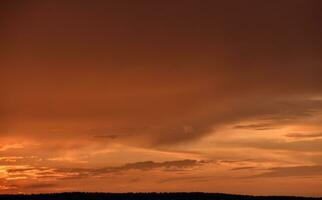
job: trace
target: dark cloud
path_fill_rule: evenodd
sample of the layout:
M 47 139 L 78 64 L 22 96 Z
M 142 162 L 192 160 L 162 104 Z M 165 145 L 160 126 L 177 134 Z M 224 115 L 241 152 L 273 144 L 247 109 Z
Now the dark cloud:
M 243 167 L 239 167 L 233 168 L 230 170 L 245 170 L 254 169 L 255 167 L 250 166 L 247 166 Z
M 24 173 L 29 171 L 38 170 L 39 170 L 38 168 L 30 166 L 25 166 L 27 167 L 17 168 L 10 168 L 6 170 L 8 173 Z
M 234 126 L 234 128 L 239 129 L 244 129 L 259 130 L 257 131 L 264 130 L 269 130 L 277 128 L 273 125 L 275 124 L 263 123 L 257 123 L 259 124 L 254 124 L 242 125 L 238 125 Z
M 272 1 L 247 0 L 241 1 L 185 0 L 157 1 L 143 0 L 137 1 L 127 0 L 57 1 L 53 0 L 31 1 L 0 1 L 0 8 L 0 147 L 0 164 L 10 165 L 7 175 L 19 179 L 76 179 L 126 173 L 133 169 L 145 173 L 150 170 L 160 170 L 160 174 L 193 169 L 208 163 L 200 160 L 187 160 L 160 162 L 148 161 L 103 168 L 107 163 L 116 163 L 138 159 L 151 160 L 178 159 L 177 156 L 196 159 L 215 154 L 221 159 L 250 157 L 242 148 L 249 148 L 264 159 L 268 157 L 280 158 L 276 153 L 288 156 L 293 153 L 316 154 L 322 153 L 322 140 L 314 134 L 307 134 L 306 140 L 291 140 L 290 138 L 305 138 L 298 134 L 288 134 L 289 138 L 258 140 L 251 135 L 234 140 L 234 135 L 225 132 L 225 128 L 232 133 L 242 134 L 246 129 L 266 134 L 271 130 L 278 135 L 278 128 L 294 124 L 301 128 L 307 125 L 318 134 L 322 112 L 322 25 L 322 0 L 294 0 Z M 223 168 L 243 167 L 253 165 L 249 163 L 222 163 Z M 34 156 L 40 159 L 21 159 L 14 163 L 13 156 Z M 204 136 L 224 130 L 214 138 L 213 144 Z M 195 177 L 190 181 L 204 181 L 203 177 Z M 320 163 L 320 156 L 310 158 L 315 160 Z M 261 149 L 272 151 L 264 155 Z M 201 139 L 201 144 L 191 145 Z M 89 161 L 82 164 L 76 161 Z M 165 152 L 168 148 L 174 152 Z M 188 156 L 184 153 L 195 153 Z M 134 157 L 142 154 L 142 158 Z
M 37 183 L 33 184 L 30 184 L 22 186 L 18 186 L 21 188 L 28 189 L 48 189 L 57 188 L 58 184 L 52 183 Z
M 197 139 L 212 132 L 218 126 L 250 118 L 261 117 L 284 121 L 310 116 L 315 109 L 321 108 L 321 101 L 309 99 L 321 95 L 322 84 L 321 37 L 322 30 L 320 24 L 322 6 L 320 1 L 287 0 L 282 2 L 261 2 L 250 0 L 246 3 L 203 1 L 186 1 L 183 6 L 182 1 L 158 2 L 143 1 L 137 4 L 126 0 L 122 3 L 114 1 L 110 2 L 95 1 L 90 3 L 60 2 L 55 1 L 20 3 L 3 3 L 0 21 L 3 30 L 0 36 L 3 42 L 1 46 L 1 73 L 0 128 L 3 136 L 26 135 L 31 138 L 51 140 L 57 139 L 73 140 L 85 135 L 115 135 L 116 141 L 127 142 L 139 146 L 150 146 L 165 145 Z M 53 134 L 52 129 L 62 130 Z M 255 125 L 257 129 L 266 128 Z M 99 131 L 87 131 L 91 129 Z
M 159 181 L 158 183 L 162 183 L 175 182 L 179 181 L 190 182 L 203 182 L 212 180 L 213 177 L 209 176 L 179 176 L 181 177 L 176 177 L 164 179 Z
M 146 170 L 150 170 L 156 168 L 185 168 L 194 167 L 200 164 L 204 163 L 204 161 L 190 160 L 180 160 L 178 161 L 174 161 L 156 162 L 150 161 L 133 163 L 127 164 L 117 169 L 125 170 L 134 169 Z
M 112 139 L 113 140 L 118 138 L 120 136 L 116 135 L 97 135 L 93 137 L 100 138 L 105 139 L 103 138 L 108 139 Z
M 179 160 L 177 161 L 172 161 L 158 162 L 150 161 L 131 163 L 116 167 L 110 167 L 95 169 L 79 169 L 75 168 L 71 169 L 60 169 L 60 171 L 65 172 L 75 173 L 78 175 L 75 177 L 82 177 L 90 175 L 93 176 L 99 176 L 107 174 L 116 174 L 130 170 L 140 170 L 147 171 L 156 169 L 167 170 L 165 171 L 178 170 L 189 169 L 209 163 L 211 161 L 207 161 L 199 160 L 201 161 L 193 160 Z
M 240 121 L 247 120 L 252 120 L 257 122 L 244 125 L 236 125 L 235 128 L 244 128 L 256 130 L 261 130 L 278 128 L 286 124 L 299 123 L 303 120 L 318 116 L 322 114 L 322 100 L 318 99 L 294 98 L 274 99 L 274 96 L 269 99 L 258 99 L 261 103 L 255 102 L 243 102 L 238 106 L 240 110 L 236 109 L 236 116 L 238 116 Z M 248 104 L 252 103 L 252 105 Z

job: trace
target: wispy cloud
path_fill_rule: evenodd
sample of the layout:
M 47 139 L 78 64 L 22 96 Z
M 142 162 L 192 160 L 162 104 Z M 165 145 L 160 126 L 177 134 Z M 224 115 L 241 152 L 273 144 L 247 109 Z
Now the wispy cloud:
M 95 168 L 59 168 L 39 167 L 24 165 L 11 165 L 2 167 L 6 174 L 5 179 L 8 180 L 33 179 L 68 179 L 81 178 L 91 176 L 101 176 L 107 174 L 116 174 L 127 171 L 131 170 L 148 171 L 152 170 L 159 169 L 163 171 L 168 171 L 168 172 L 195 168 L 196 167 L 209 163 L 211 161 L 197 160 L 178 160 L 172 161 L 158 162 L 150 161 L 131 163 L 115 167 Z
M 322 166 L 320 165 L 317 165 L 313 166 L 302 166 L 286 167 L 282 167 L 270 168 L 268 172 L 266 172 L 253 176 L 254 177 L 261 177 L 265 178 L 274 177 L 279 177 L 298 176 L 305 176 L 322 177 Z
M 178 161 L 173 161 L 157 162 L 151 161 L 139 162 L 131 163 L 116 167 L 111 167 L 92 169 L 82 169 L 78 168 L 64 169 L 60 169 L 60 171 L 65 172 L 69 172 L 78 174 L 81 177 L 90 175 L 94 176 L 98 176 L 108 174 L 114 174 L 130 170 L 134 170 L 147 171 L 157 169 L 168 171 L 176 171 L 180 170 L 189 169 L 203 165 L 208 163 L 211 161 L 197 160 L 176 160 Z
M 306 139 L 313 138 L 318 138 L 322 137 L 322 133 L 289 133 L 285 136 L 292 138 Z
M 245 139 L 243 140 L 226 142 L 222 142 L 221 146 L 222 145 L 226 147 L 250 148 L 258 149 L 271 150 L 280 150 L 290 151 L 311 152 L 322 152 L 322 139 L 307 140 L 293 141 L 289 141 L 273 139 Z
M 259 130 L 257 131 L 264 130 L 269 130 L 274 129 L 277 127 L 273 125 L 275 124 L 265 123 L 256 123 L 258 124 L 253 124 L 241 125 L 237 125 L 233 127 L 236 129 L 244 129 Z
M 19 143 L 15 143 L 17 144 L 8 144 L 1 146 L 0 147 L 0 151 L 5 151 L 15 149 L 20 149 L 24 148 L 24 145 Z
M 208 176 L 182 176 L 178 177 L 175 177 L 171 178 L 163 179 L 157 182 L 160 183 L 177 182 L 177 181 L 194 182 L 202 182 L 209 181 L 214 177 Z

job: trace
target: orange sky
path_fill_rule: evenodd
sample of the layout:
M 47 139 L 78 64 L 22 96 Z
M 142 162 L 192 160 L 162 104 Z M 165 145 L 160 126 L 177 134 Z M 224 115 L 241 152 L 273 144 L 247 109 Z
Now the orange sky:
M 188 0 L 184 1 L 126 1 L 53 1 L 17 1 L 0 2 L 0 193 L 29 193 L 75 191 L 135 192 L 160 191 L 195 191 L 271 195 L 291 195 L 322 196 L 322 51 L 321 0 L 257 1 L 253 0 L 239 1 Z

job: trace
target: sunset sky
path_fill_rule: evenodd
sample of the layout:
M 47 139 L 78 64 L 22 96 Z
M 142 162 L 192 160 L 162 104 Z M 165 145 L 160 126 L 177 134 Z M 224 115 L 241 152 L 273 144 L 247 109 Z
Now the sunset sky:
M 5 0 L 0 2 L 0 193 L 34 193 L 76 191 L 103 192 L 158 192 L 193 191 L 265 195 L 289 195 L 322 196 L 322 0 L 174 0 L 72 0 L 68 1 L 48 0 Z

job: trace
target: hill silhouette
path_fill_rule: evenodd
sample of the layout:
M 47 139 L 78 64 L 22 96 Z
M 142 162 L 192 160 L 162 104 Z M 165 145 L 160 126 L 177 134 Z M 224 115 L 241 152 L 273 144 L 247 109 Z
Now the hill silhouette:
M 322 197 L 307 197 L 285 196 L 258 196 L 242 195 L 238 195 L 215 193 L 91 193 L 74 192 L 70 193 L 63 193 L 41 194 L 36 194 L 24 195 L 20 194 L 16 195 L 0 195 L 0 200 L 151 200 L 212 200 L 318 200 L 316 199 L 322 200 Z

